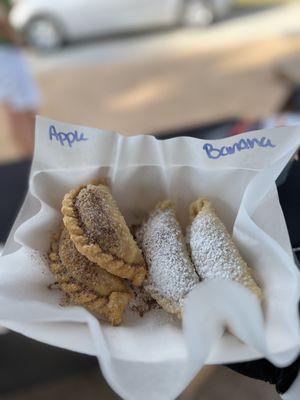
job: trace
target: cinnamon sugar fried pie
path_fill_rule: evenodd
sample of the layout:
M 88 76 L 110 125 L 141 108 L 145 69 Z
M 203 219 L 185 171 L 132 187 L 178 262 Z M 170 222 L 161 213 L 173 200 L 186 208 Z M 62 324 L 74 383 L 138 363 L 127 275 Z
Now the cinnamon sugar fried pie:
M 100 267 L 117 276 L 130 280 L 134 286 L 141 286 L 144 280 L 146 273 L 146 266 L 141 251 L 138 247 L 107 185 L 101 184 L 96 185 L 89 184 L 73 190 L 66 194 L 62 203 L 62 211 L 64 223 L 77 250 L 91 261 Z
M 65 293 L 67 301 L 72 304 L 81 305 L 93 313 L 98 317 L 103 318 L 113 325 L 119 325 L 122 320 L 122 315 L 132 296 L 131 292 L 127 285 L 119 278 L 98 267 L 99 266 L 89 261 L 86 257 L 79 253 L 71 240 L 67 230 L 64 229 L 54 236 L 51 246 L 51 251 L 49 255 L 50 264 L 50 268 L 61 290 Z

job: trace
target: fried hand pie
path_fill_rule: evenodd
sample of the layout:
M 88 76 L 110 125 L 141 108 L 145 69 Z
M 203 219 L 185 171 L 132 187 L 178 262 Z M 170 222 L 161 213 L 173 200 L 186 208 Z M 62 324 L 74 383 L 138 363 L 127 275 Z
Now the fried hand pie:
M 223 223 L 218 216 L 211 202 L 201 198 L 190 205 L 190 212 L 191 224 L 188 230 L 188 241 L 191 252 L 191 256 L 197 272 L 203 280 L 216 279 L 226 279 L 238 282 L 253 292 L 258 298 L 262 298 L 262 293 L 251 274 L 251 270 L 240 254 L 231 236 Z
M 124 311 L 132 297 L 131 291 L 122 279 L 112 275 L 95 264 L 79 253 L 70 238 L 66 229 L 62 229 L 54 238 L 51 245 L 51 251 L 49 255 L 50 264 L 50 268 L 60 288 L 66 295 L 69 303 L 82 306 L 92 312 L 98 317 L 106 320 L 113 325 L 119 325 L 122 320 L 122 316 Z
M 141 251 L 138 247 L 107 185 L 103 184 L 89 184 L 71 191 L 65 195 L 62 204 L 63 221 L 77 250 L 91 261 L 112 274 L 130 280 L 134 286 L 139 286 L 143 283 L 146 273 L 146 266 Z
M 137 239 L 143 251 L 149 269 L 147 278 L 144 285 L 144 289 L 150 294 L 165 311 L 181 317 L 182 311 L 183 301 L 185 297 L 200 280 L 196 273 L 188 254 L 185 241 L 178 221 L 175 214 L 175 210 L 173 204 L 167 200 L 158 204 L 150 214 L 148 218 L 136 232 Z

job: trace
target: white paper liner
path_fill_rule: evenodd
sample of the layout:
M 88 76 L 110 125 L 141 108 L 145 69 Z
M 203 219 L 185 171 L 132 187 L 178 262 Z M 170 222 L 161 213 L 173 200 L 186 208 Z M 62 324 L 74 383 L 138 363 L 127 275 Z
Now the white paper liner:
M 171 399 L 176 397 L 205 363 L 222 363 L 249 360 L 264 356 L 277 365 L 287 365 L 297 356 L 300 344 L 298 319 L 299 273 L 294 263 L 287 230 L 279 202 L 275 181 L 300 144 L 300 131 L 297 127 L 252 132 L 231 138 L 210 142 L 216 147 L 231 146 L 240 140 L 267 137 L 275 147 L 262 147 L 258 146 L 216 159 L 209 159 L 203 148 L 206 141 L 190 138 L 178 138 L 161 142 L 152 137 L 140 136 L 129 138 L 91 128 L 71 125 L 38 118 L 36 130 L 36 149 L 32 168 L 28 195 L 14 226 L 0 262 L 0 324 L 37 340 L 72 350 L 97 356 L 106 378 L 115 391 L 125 399 Z M 128 223 L 136 223 L 160 200 L 168 197 L 176 203 L 180 221 L 185 228 L 187 223 L 188 205 L 199 196 L 205 196 L 212 200 L 220 216 L 233 236 L 244 258 L 253 269 L 253 273 L 264 293 L 262 308 L 253 295 L 237 283 L 221 281 L 201 282 L 186 300 L 182 329 L 177 320 L 161 311 L 153 311 L 141 318 L 127 311 L 124 325 L 116 328 L 100 323 L 82 307 L 59 307 L 60 292 L 46 288 L 54 281 L 43 255 L 49 248 L 49 239 L 61 222 L 60 205 L 64 193 L 78 185 L 103 176 L 109 178 L 113 192 Z M 49 139 L 49 126 L 55 126 L 57 132 L 81 132 L 87 140 L 63 145 L 56 138 Z M 225 326 L 235 335 L 224 333 Z

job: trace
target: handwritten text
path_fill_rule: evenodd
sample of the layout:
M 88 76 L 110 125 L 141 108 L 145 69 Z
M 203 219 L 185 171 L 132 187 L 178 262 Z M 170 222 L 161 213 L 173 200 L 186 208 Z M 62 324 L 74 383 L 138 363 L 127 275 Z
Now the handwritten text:
M 70 148 L 76 142 L 86 141 L 89 139 L 84 136 L 84 133 L 77 133 L 79 132 L 75 129 L 73 133 L 72 131 L 66 133 L 57 131 L 54 125 L 49 126 L 49 137 L 51 141 L 55 139 L 57 142 L 58 140 L 63 147 L 66 143 Z
M 214 146 L 213 144 L 209 143 L 204 144 L 203 149 L 207 155 L 211 159 L 217 159 L 221 157 L 231 155 L 237 152 L 244 150 L 252 150 L 255 146 L 260 147 L 272 147 L 270 148 L 277 147 L 270 141 L 272 140 L 265 137 L 260 137 L 262 138 L 242 139 L 232 145 L 228 146 L 223 146 L 219 148 Z

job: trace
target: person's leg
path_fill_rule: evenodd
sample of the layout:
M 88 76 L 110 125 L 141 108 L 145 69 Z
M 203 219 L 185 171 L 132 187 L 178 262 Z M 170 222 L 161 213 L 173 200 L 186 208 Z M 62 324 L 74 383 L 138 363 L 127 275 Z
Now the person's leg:
M 5 108 L 7 113 L 10 131 L 12 137 L 16 145 L 19 149 L 21 157 L 24 158 L 28 158 L 32 157 L 34 146 L 34 132 L 35 116 L 35 112 L 26 110 L 22 111 L 18 111 L 14 110 L 7 104 Z

